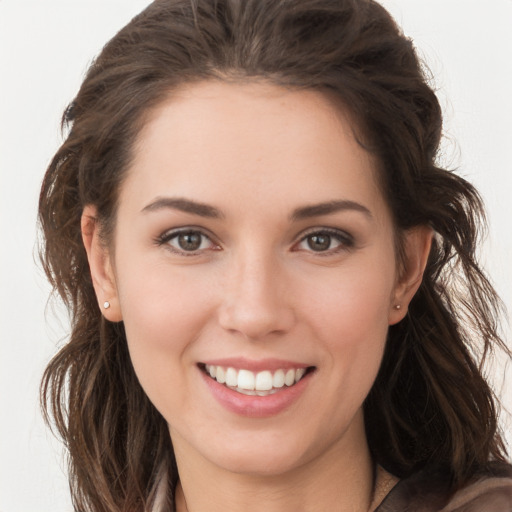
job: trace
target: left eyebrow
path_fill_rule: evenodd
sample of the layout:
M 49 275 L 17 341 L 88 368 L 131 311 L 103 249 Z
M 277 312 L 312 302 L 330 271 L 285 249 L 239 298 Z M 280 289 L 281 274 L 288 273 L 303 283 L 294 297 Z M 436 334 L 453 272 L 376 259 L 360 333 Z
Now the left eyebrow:
M 320 203 L 298 208 L 293 211 L 290 217 L 292 221 L 297 221 L 319 216 L 328 215 L 342 211 L 354 211 L 362 213 L 369 218 L 373 218 L 372 214 L 368 208 L 361 204 L 350 200 L 336 200 L 332 201 Z

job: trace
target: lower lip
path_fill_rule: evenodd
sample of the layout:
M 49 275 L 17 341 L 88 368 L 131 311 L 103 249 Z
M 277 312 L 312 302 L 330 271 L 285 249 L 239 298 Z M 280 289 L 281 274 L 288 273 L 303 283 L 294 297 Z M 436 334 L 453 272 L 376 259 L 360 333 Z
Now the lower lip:
M 241 416 L 256 418 L 262 418 L 277 415 L 292 405 L 302 395 L 309 383 L 312 373 L 308 373 L 297 383 L 289 387 L 284 387 L 279 391 L 273 394 L 265 396 L 254 396 L 241 394 L 229 388 L 213 379 L 200 370 L 202 376 L 211 393 L 218 402 L 229 411 Z

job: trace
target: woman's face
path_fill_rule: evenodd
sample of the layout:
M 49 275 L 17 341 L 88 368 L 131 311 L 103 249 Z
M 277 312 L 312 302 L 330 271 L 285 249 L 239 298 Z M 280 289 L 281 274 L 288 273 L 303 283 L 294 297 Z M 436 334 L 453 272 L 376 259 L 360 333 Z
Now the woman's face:
M 392 219 L 376 181 L 374 162 L 354 139 L 351 120 L 324 95 L 311 91 L 292 91 L 263 83 L 229 84 L 213 81 L 182 88 L 155 110 L 139 137 L 133 162 L 120 192 L 114 247 L 104 268 L 114 285 L 111 295 L 99 297 L 112 303 L 106 317 L 124 321 L 131 358 L 142 387 L 169 425 L 178 460 L 192 459 L 233 471 L 261 474 L 279 473 L 334 454 L 356 455 L 365 444 L 361 407 L 379 369 L 389 324 L 399 321 L 405 312 L 393 308 L 405 291 L 397 278 Z

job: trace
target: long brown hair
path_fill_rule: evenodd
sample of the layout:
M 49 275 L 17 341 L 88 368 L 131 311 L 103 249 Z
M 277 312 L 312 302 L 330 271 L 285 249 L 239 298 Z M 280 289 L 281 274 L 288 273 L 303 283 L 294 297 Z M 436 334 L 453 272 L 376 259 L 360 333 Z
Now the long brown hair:
M 497 345 L 506 350 L 497 330 L 499 299 L 475 260 L 475 250 L 484 218 L 480 195 L 467 181 L 436 164 L 442 125 L 440 106 L 410 40 L 403 35 L 388 13 L 373 0 L 157 0 L 119 32 L 106 46 L 90 68 L 77 96 L 62 117 L 67 136 L 48 168 L 41 191 L 39 213 L 42 232 L 41 260 L 49 279 L 71 312 L 71 332 L 69 341 L 48 365 L 42 383 L 42 400 L 47 420 L 51 416 L 70 453 L 70 478 L 75 509 L 82 511 L 142 511 L 152 507 L 163 474 L 167 475 L 166 505 L 172 508 L 172 491 L 178 478 L 167 424 L 142 391 L 130 362 L 123 325 L 106 322 L 97 305 L 79 226 L 84 205 L 95 204 L 103 235 L 107 241 L 114 231 L 118 190 L 132 155 L 133 143 L 148 113 L 179 85 L 207 79 L 236 80 L 263 79 L 285 87 L 313 89 L 333 94 L 357 121 L 359 142 L 378 159 L 382 188 L 391 209 L 398 234 L 415 225 L 430 225 L 436 233 L 424 279 L 405 320 L 391 328 L 380 372 L 364 406 L 368 440 L 375 460 L 402 478 L 425 466 L 438 466 L 447 472 L 454 488 L 466 482 L 477 469 L 504 456 L 493 395 L 481 372 L 484 358 Z

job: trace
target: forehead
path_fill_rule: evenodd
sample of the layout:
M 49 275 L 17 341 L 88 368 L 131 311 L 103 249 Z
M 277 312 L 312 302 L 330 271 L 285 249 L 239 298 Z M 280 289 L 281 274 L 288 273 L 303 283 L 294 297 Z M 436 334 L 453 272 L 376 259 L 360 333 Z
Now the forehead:
M 331 98 L 319 91 L 288 89 L 262 82 L 244 83 L 229 83 L 218 81 L 207 81 L 181 87 L 175 91 L 150 114 L 136 142 L 133 160 L 121 194 L 141 203 L 156 195 L 191 196 L 203 202 L 227 201 L 226 194 L 234 194 L 242 204 L 257 202 L 261 208 L 265 208 L 265 199 L 305 203 L 326 200 L 333 196 L 352 195 L 354 200 L 380 196 L 374 160 L 357 142 L 354 136 L 354 124 L 347 113 Z

